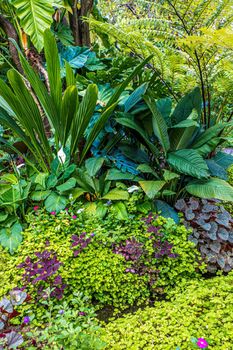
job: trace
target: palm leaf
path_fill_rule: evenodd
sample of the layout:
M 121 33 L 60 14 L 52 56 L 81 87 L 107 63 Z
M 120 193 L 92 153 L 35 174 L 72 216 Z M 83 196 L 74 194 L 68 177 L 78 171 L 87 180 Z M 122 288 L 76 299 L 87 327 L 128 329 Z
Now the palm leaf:
M 16 42 L 13 40 L 11 40 L 16 47 L 17 48 L 21 64 L 23 68 L 25 75 L 37 97 L 50 123 L 54 128 L 56 130 L 58 130 L 59 124 L 59 120 L 57 117 L 57 111 L 56 107 L 53 102 L 52 98 L 49 94 L 44 84 L 38 75 L 30 65 L 22 53 Z M 45 33 L 44 39 L 46 42 L 46 35 Z
M 76 80 L 73 70 L 68 62 L 65 62 L 66 76 L 66 83 L 67 87 L 71 85 L 76 85 Z
M 61 108 L 61 120 L 59 129 L 61 132 L 60 140 L 63 147 L 65 145 L 70 133 L 72 123 L 74 119 L 76 113 L 76 109 L 78 102 L 78 94 L 77 87 L 75 86 L 70 85 L 66 90 L 62 99 Z
M 57 46 L 56 41 L 54 36 L 50 30 L 46 30 L 44 34 L 44 48 L 48 74 L 50 89 L 50 93 L 57 110 L 57 118 L 60 119 L 60 110 L 62 95 L 62 85 L 60 69 L 60 64 Z
M 96 105 L 98 97 L 98 90 L 96 85 L 94 84 L 90 84 L 87 89 L 82 101 L 79 106 L 78 111 L 73 122 L 71 136 L 71 154 L 72 154 L 76 151 L 78 142 L 80 141 L 80 138 L 82 138 L 85 131 L 95 110 Z

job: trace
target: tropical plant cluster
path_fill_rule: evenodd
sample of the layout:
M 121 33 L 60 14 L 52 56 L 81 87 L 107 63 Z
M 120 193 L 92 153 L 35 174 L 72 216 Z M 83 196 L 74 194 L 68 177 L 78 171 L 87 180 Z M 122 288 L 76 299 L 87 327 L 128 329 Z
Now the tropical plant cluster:
M 91 350 L 112 349 L 217 349 L 232 350 L 232 317 L 233 221 L 233 131 L 232 0 L 187 0 L 132 1 L 114 0 L 1 0 L 0 8 L 0 350 L 17 349 Z

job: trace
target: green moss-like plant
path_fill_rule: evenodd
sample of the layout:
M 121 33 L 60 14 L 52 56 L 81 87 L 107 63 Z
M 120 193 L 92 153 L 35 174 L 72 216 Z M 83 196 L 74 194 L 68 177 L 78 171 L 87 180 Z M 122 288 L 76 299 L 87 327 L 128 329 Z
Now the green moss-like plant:
M 190 341 L 191 337 L 201 338 L 205 338 L 209 344 L 208 349 L 213 350 L 232 350 L 233 326 L 233 274 L 231 273 L 227 276 L 218 277 L 208 280 L 193 281 L 187 288 L 186 293 L 181 293 L 177 292 L 175 299 L 171 302 L 156 302 L 153 308 L 148 307 L 144 310 L 140 310 L 135 314 L 128 315 L 111 322 L 106 326 L 104 340 L 108 343 L 107 350 L 126 350 L 130 349 L 135 350 L 173 350 L 179 347 L 181 350 L 188 350 L 192 349 L 192 345 Z

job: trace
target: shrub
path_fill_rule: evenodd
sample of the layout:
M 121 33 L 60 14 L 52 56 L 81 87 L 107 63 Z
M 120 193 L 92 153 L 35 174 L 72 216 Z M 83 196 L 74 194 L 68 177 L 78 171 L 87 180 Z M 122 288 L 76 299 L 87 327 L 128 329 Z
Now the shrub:
M 210 201 L 204 199 L 200 200 L 195 198 L 191 198 L 186 201 L 182 199 L 178 200 L 175 206 L 177 209 L 184 213 L 185 223 L 187 227 L 192 227 L 193 231 L 189 238 L 198 246 L 204 260 L 208 263 L 207 271 L 214 273 L 217 269 L 221 269 L 225 272 L 229 272 L 233 267 L 233 219 L 229 213 L 215 200 Z
M 141 303 L 156 297 L 159 292 L 163 294 L 172 290 L 175 285 L 185 283 L 186 279 L 197 277 L 200 269 L 199 255 L 193 243 L 188 241 L 189 231 L 182 225 L 176 226 L 172 220 L 150 215 L 145 221 L 139 216 L 133 215 L 129 220 L 121 221 L 110 215 L 103 221 L 89 215 L 81 214 L 74 216 L 72 209 L 69 213 L 63 212 L 56 216 L 50 215 L 42 211 L 28 217 L 30 225 L 23 233 L 24 240 L 16 255 L 11 257 L 2 250 L 3 262 L 0 268 L 0 277 L 3 281 L 0 293 L 4 293 L 13 286 L 25 286 L 23 278 L 24 270 L 16 267 L 28 260 L 35 264 L 35 251 L 37 255 L 46 251 L 53 251 L 59 264 L 58 274 L 62 280 L 62 285 L 68 285 L 64 290 L 66 298 L 78 290 L 91 298 L 94 303 L 100 306 L 109 305 L 122 308 L 139 302 Z M 27 290 L 32 296 L 34 300 L 38 300 L 38 292 L 31 280 L 27 284 Z M 43 279 L 43 288 L 51 288 L 51 280 Z M 132 255 L 132 244 L 140 253 Z M 131 254 L 130 259 L 125 258 L 127 254 Z M 51 267 L 48 260 L 45 265 Z M 37 313 L 41 312 L 37 304 Z
M 231 273 L 227 276 L 221 277 L 217 277 L 207 280 L 194 281 L 188 285 L 186 292 L 178 293 L 173 301 L 169 302 L 164 301 L 155 303 L 153 308 L 148 307 L 143 310 L 138 310 L 135 314 L 131 314 L 113 321 L 106 325 L 104 339 L 109 344 L 106 349 L 117 350 L 131 349 L 138 350 L 150 350 L 154 349 L 159 350 L 172 350 L 178 348 L 185 350 L 190 350 L 192 346 L 190 341 L 191 337 L 207 339 L 209 345 L 208 349 L 212 349 L 217 350 L 221 349 L 228 350 L 232 350 L 233 325 L 233 316 L 232 312 L 233 306 L 233 293 L 232 289 L 233 279 L 233 274 Z

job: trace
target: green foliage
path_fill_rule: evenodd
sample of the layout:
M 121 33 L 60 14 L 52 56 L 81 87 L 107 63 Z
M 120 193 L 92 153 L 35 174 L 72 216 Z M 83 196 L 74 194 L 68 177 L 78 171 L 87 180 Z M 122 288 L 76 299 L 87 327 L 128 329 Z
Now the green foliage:
M 38 251 L 42 252 L 46 249 L 52 250 L 56 252 L 58 260 L 64 263 L 58 271 L 67 287 L 64 292 L 66 297 L 78 290 L 89 296 L 91 300 L 100 306 L 112 305 L 118 308 L 123 308 L 133 304 L 147 302 L 150 296 L 169 292 L 178 284 L 183 285 L 184 280 L 198 276 L 198 271 L 201 267 L 198 254 L 192 243 L 188 241 L 189 232 L 182 226 L 176 226 L 172 220 L 159 217 L 153 221 L 153 225 L 159 229 L 166 239 L 172 246 L 172 253 L 176 258 L 166 256 L 159 258 L 154 258 L 153 240 L 149 238 L 154 234 L 147 232 L 147 227 L 141 217 L 134 215 L 126 221 L 122 221 L 115 218 L 114 211 L 103 221 L 96 218 L 87 216 L 82 213 L 73 218 L 74 212 L 62 212 L 56 216 L 52 216 L 43 212 L 39 212 L 35 215 L 29 215 L 30 227 L 23 232 L 23 241 L 16 254 L 10 258 L 7 252 L 1 248 L 1 263 L 0 276 L 2 283 L 0 294 L 3 295 L 14 286 L 22 286 L 22 278 L 23 270 L 16 267 L 29 256 L 34 256 L 34 252 Z M 159 276 L 155 280 L 154 284 L 150 285 L 150 274 L 146 271 L 142 275 L 125 271 L 132 268 L 132 261 L 125 260 L 124 256 L 114 253 L 114 245 L 119 245 L 131 239 L 135 239 L 146 248 L 147 253 L 141 262 L 150 269 L 160 270 Z M 74 252 L 80 248 L 70 248 L 76 236 L 80 236 L 84 231 L 91 241 L 74 256 Z M 34 299 L 36 295 L 35 286 L 28 284 L 27 289 Z M 41 311 L 39 304 L 31 307 L 37 315 L 36 319 L 40 317 Z
M 218 152 L 213 158 L 213 153 L 222 143 L 225 138 L 221 138 L 221 134 L 225 132 L 230 136 L 230 128 L 233 123 L 223 123 L 217 124 L 206 130 L 200 119 L 200 116 L 202 108 L 199 88 L 195 88 L 183 97 L 172 112 L 170 108 L 163 108 L 164 99 L 160 100 L 153 100 L 148 91 L 143 97 L 148 107 L 140 101 L 144 114 L 138 109 L 138 105 L 134 106 L 130 113 L 117 113 L 116 121 L 132 134 L 132 138 L 140 150 L 145 146 L 148 153 L 148 160 L 146 164 L 140 164 L 136 169 L 146 175 L 146 181 L 140 181 L 139 183 L 146 194 L 150 198 L 168 197 L 169 202 L 174 202 L 175 195 L 178 197 L 185 195 L 185 191 L 202 198 L 213 198 L 232 201 L 232 188 L 226 181 L 226 166 L 232 164 L 233 156 Z M 177 171 L 176 176 L 168 177 L 165 174 L 170 171 Z M 164 175 L 161 169 L 162 167 L 165 171 Z M 137 161 L 136 157 L 132 158 Z M 128 149 L 126 145 L 124 149 Z
M 69 146 L 71 151 L 71 157 L 81 163 L 84 161 L 93 143 L 103 129 L 115 108 L 118 104 L 118 100 L 124 90 L 135 76 L 141 71 L 145 64 L 149 61 L 150 57 L 136 67 L 126 79 L 117 88 L 104 108 L 99 109 L 99 117 L 95 124 L 90 127 L 89 124 L 95 110 L 98 96 L 98 90 L 96 84 L 89 84 L 80 102 L 74 75 L 70 66 L 66 62 L 66 69 L 67 75 L 64 94 L 61 87 L 65 84 L 61 78 L 58 51 L 54 37 L 50 31 L 46 30 L 44 35 L 45 55 L 47 67 L 49 91 L 30 65 L 19 49 L 20 60 L 26 77 L 37 97 L 33 97 L 21 75 L 13 69 L 8 72 L 8 77 L 11 88 L 2 80 L 0 82 L 0 94 L 3 99 L 0 110 L 0 122 L 11 129 L 22 141 L 39 164 L 40 168 L 45 172 L 50 170 L 49 166 L 54 157 L 54 149 L 57 154 L 62 147 Z M 48 140 L 43 119 L 44 115 L 48 119 L 49 125 L 49 133 L 53 135 L 55 139 L 55 147 L 51 147 Z M 8 150 L 12 150 L 12 144 L 4 142 L 4 149 L 8 145 Z M 85 139 L 84 135 L 89 126 L 88 134 Z
M 181 93 L 186 92 L 197 84 L 201 86 L 202 90 L 203 111 L 202 115 L 204 124 L 209 127 L 214 119 L 218 120 L 231 118 L 229 108 L 231 103 L 232 87 L 232 23 L 231 8 L 232 4 L 230 0 L 220 1 L 210 0 L 204 3 L 202 0 L 178 1 L 163 0 L 156 3 L 152 0 L 140 0 L 135 3 L 126 4 L 121 0 L 114 0 L 110 6 L 109 1 L 101 0 L 101 6 L 110 23 L 90 19 L 91 27 L 99 33 L 106 33 L 112 42 L 116 42 L 125 53 L 131 52 L 140 57 L 144 57 L 150 53 L 154 54 L 152 69 L 167 91 L 172 92 L 175 97 Z
M 1 177 L 0 184 L 0 204 L 1 208 L 0 213 L 0 244 L 9 250 L 12 255 L 20 244 L 22 240 L 22 236 L 21 231 L 23 230 L 22 223 L 22 219 L 25 217 L 26 203 L 28 200 L 31 186 L 31 182 L 26 180 L 16 171 L 15 175 L 10 173 L 6 173 Z
M 106 349 L 116 350 L 133 349 L 137 350 L 142 349 L 148 349 L 168 350 L 178 348 L 188 350 L 192 348 L 190 340 L 192 337 L 199 338 L 205 338 L 209 344 L 208 349 L 218 350 L 219 349 L 231 349 L 233 332 L 232 327 L 232 310 L 233 306 L 232 299 L 232 290 L 233 276 L 232 273 L 227 276 L 217 277 L 207 280 L 202 280 L 194 281 L 186 286 L 186 292 L 180 293 L 177 289 L 173 302 L 164 301 L 155 303 L 153 307 L 137 311 L 136 314 L 127 315 L 123 318 L 120 318 L 106 325 L 104 340 L 109 344 Z
M 42 303 L 45 309 L 45 311 L 41 318 L 41 322 L 47 325 L 45 328 L 32 328 L 27 334 L 28 339 L 27 344 L 27 348 L 31 350 L 41 347 L 44 349 L 50 349 L 59 350 L 64 347 L 73 350 L 79 349 L 82 350 L 100 350 L 105 348 L 105 343 L 100 338 L 101 330 L 96 321 L 95 318 L 94 308 L 89 305 L 89 299 L 80 293 L 75 293 L 68 301 L 64 301 L 61 305 L 55 305 L 51 299 L 45 300 Z M 36 340 L 36 347 L 30 344 L 31 340 Z

